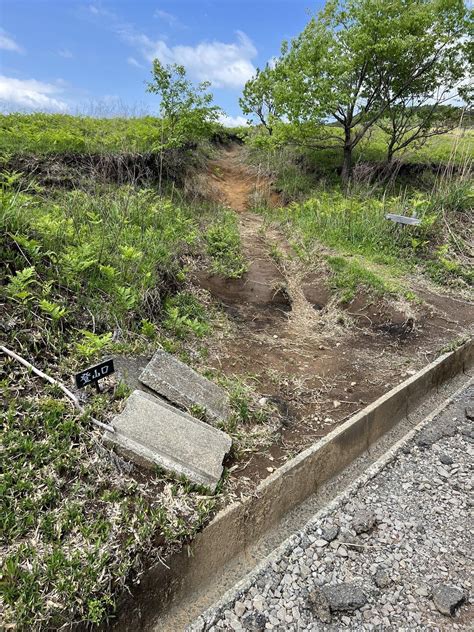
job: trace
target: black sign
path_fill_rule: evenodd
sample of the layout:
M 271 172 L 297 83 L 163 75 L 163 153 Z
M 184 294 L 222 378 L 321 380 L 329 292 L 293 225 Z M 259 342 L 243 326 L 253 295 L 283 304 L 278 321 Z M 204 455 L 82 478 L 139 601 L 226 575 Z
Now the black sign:
M 75 377 L 76 384 L 78 388 L 82 388 L 90 384 L 96 383 L 100 380 L 114 373 L 114 368 L 113 359 L 109 359 L 99 364 L 88 368 L 76 374 Z

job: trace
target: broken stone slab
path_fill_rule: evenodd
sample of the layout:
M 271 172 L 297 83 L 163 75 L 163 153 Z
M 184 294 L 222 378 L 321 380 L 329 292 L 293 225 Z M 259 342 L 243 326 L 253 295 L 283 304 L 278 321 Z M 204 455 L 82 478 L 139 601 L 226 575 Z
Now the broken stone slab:
M 214 492 L 222 474 L 224 457 L 229 452 L 232 441 L 227 434 L 185 413 L 174 408 L 153 395 L 136 390 L 129 397 L 123 411 L 114 420 L 115 433 L 105 433 L 104 440 L 123 455 L 138 464 L 147 467 L 159 466 L 175 474 L 186 476 L 190 481 L 207 487 Z
M 223 421 L 231 414 L 228 395 L 224 390 L 205 378 L 170 354 L 159 349 L 139 377 L 140 382 L 171 402 L 184 407 L 199 406 L 203 408 L 211 419 L 215 421 Z

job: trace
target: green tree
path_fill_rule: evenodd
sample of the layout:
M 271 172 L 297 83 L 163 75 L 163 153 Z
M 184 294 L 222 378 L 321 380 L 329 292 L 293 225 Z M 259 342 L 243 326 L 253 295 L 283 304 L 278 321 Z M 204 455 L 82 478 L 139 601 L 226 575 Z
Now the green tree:
M 462 0 L 329 0 L 323 10 L 309 22 L 301 34 L 289 44 L 284 43 L 274 78 L 272 94 L 278 114 L 285 123 L 287 137 L 294 142 L 319 148 L 341 148 L 343 153 L 342 180 L 347 183 L 352 173 L 353 151 L 370 129 L 388 113 L 389 109 L 409 95 L 416 96 L 425 91 L 427 85 L 434 92 L 443 84 L 450 85 L 459 80 L 467 72 L 463 54 L 469 26 L 467 10 Z M 334 120 L 338 127 L 327 125 Z
M 256 75 L 245 84 L 243 94 L 239 101 L 240 106 L 244 114 L 256 117 L 260 123 L 270 135 L 272 135 L 274 122 L 279 119 L 279 113 L 278 102 L 275 92 L 275 88 L 277 84 L 276 69 L 268 64 L 263 70 L 257 69 Z
M 391 161 L 396 154 L 400 154 L 413 144 L 420 146 L 433 136 L 443 134 L 458 126 L 463 112 L 458 103 L 463 100 L 466 104 L 473 100 L 468 78 L 472 76 L 472 58 L 473 46 L 468 34 L 472 26 L 470 13 L 466 11 L 463 2 L 450 1 L 415 2 L 415 9 L 405 16 L 404 48 L 389 50 L 389 54 L 398 55 L 396 75 L 378 73 L 381 80 L 381 94 L 380 105 L 387 107 L 377 125 L 387 133 L 387 163 Z M 420 27 L 426 31 L 423 36 Z
M 210 82 L 202 82 L 196 86 L 187 78 L 184 66 L 175 64 L 169 65 L 164 65 L 156 58 L 153 62 L 152 81 L 147 84 L 147 92 L 160 95 L 160 112 L 163 122 L 162 147 L 166 148 L 181 146 L 188 142 L 207 137 L 214 131 L 215 125 L 221 111 L 219 107 L 213 104 L 213 95 L 208 92 Z
M 462 108 L 443 104 L 442 97 L 433 99 L 431 95 L 425 99 L 421 97 L 417 98 L 411 95 L 399 99 L 396 103 L 389 106 L 377 125 L 387 136 L 387 146 L 386 161 L 389 165 L 397 155 L 399 156 L 413 144 L 418 148 L 425 144 L 429 138 L 447 133 L 458 126 L 462 118 Z M 446 101 L 451 100 L 451 96 L 447 96 Z

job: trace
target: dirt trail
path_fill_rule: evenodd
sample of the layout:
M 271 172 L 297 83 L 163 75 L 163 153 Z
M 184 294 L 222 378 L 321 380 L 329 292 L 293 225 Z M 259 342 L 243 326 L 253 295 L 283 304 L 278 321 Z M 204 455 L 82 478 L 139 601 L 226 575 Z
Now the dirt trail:
M 263 316 L 267 330 L 271 320 L 276 333 L 272 330 L 273 340 L 277 335 L 281 345 L 288 338 L 295 344 L 294 336 L 302 325 L 306 336 L 313 336 L 321 320 L 303 292 L 303 280 L 307 273 L 295 258 L 285 237 L 271 226 L 265 226 L 262 217 L 247 210 L 253 198 L 264 199 L 268 204 L 277 206 L 279 198 L 271 189 L 268 177 L 263 177 L 251 170 L 243 161 L 242 153 L 236 145 L 223 152 L 218 159 L 210 163 L 211 175 L 220 200 L 239 214 L 239 225 L 243 252 L 248 264 L 248 271 L 242 279 L 234 280 L 207 277 L 205 281 L 212 293 L 220 298 L 236 304 L 241 316 L 246 308 L 245 318 L 257 323 Z
M 285 460 L 314 441 L 430 361 L 446 341 L 451 341 L 472 322 L 469 305 L 455 307 L 456 319 L 448 316 L 454 306 L 449 298 L 436 296 L 432 309 L 427 308 L 416 324 L 415 330 L 406 336 L 403 327 L 408 315 L 398 306 L 376 303 L 362 293 L 344 310 L 332 299 L 323 268 L 309 271 L 293 253 L 287 239 L 274 227 L 266 225 L 260 216 L 248 210 L 254 197 L 265 198 L 270 205 L 278 205 L 278 197 L 271 189 L 270 181 L 245 164 L 243 150 L 237 145 L 220 151 L 218 157 L 209 163 L 209 174 L 217 199 L 238 213 L 243 252 L 249 269 L 241 279 L 227 279 L 207 273 L 198 273 L 198 282 L 222 303 L 233 326 L 233 334 L 220 339 L 212 348 L 209 363 L 230 376 L 251 377 L 257 391 L 277 404 L 284 417 L 284 424 L 278 438 L 263 445 L 261 454 L 254 455 L 240 473 L 253 485 Z

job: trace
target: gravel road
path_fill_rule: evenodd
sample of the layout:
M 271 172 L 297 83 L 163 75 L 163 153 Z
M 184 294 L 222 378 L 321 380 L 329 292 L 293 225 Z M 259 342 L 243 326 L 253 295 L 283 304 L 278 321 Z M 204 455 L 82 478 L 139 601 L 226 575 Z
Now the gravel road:
M 473 576 L 472 493 L 472 458 L 474 451 L 474 385 L 472 384 L 438 415 L 397 447 L 299 532 L 290 538 L 252 574 L 190 626 L 189 631 L 240 630 L 256 631 L 339 630 L 445 630 L 474 628 L 474 609 L 470 602 Z

